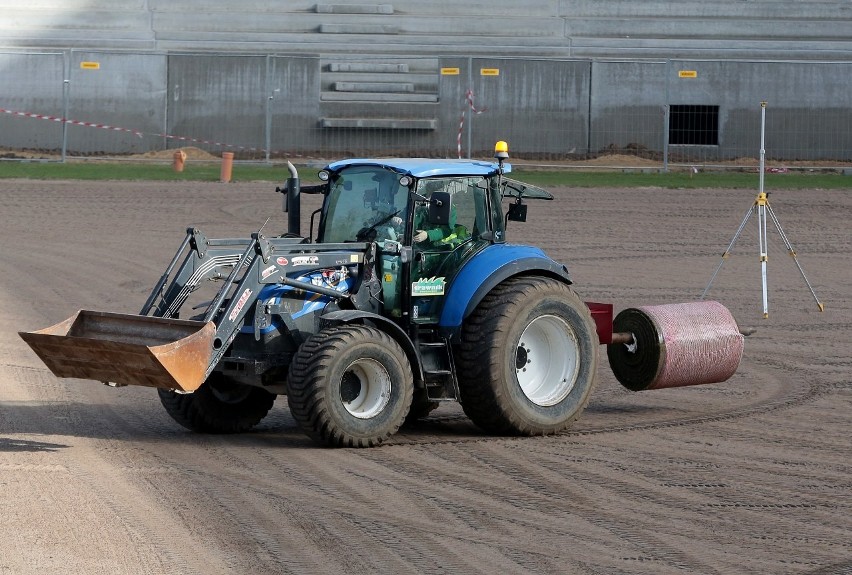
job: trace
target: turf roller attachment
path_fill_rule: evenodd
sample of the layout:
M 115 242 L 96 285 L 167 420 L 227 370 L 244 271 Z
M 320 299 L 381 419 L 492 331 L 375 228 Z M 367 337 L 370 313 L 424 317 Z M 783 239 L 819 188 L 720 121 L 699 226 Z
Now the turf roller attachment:
M 632 391 L 648 390 L 723 382 L 732 376 L 738 367 L 744 349 L 744 338 L 729 310 L 720 303 L 713 301 L 696 302 L 624 309 L 613 320 L 613 332 L 632 334 L 632 343 L 614 343 L 607 346 L 607 353 L 611 369 L 619 382 Z

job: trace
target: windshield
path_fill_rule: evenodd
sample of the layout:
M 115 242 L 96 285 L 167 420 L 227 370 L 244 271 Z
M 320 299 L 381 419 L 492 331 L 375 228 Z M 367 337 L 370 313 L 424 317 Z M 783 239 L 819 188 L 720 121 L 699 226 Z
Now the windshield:
M 352 166 L 333 175 L 327 200 L 325 224 L 321 234 L 322 242 L 335 243 L 350 241 L 372 241 L 376 239 L 387 239 L 396 240 L 402 233 L 400 222 L 406 222 L 408 197 L 407 188 L 399 184 L 400 174 L 384 168 L 372 166 Z

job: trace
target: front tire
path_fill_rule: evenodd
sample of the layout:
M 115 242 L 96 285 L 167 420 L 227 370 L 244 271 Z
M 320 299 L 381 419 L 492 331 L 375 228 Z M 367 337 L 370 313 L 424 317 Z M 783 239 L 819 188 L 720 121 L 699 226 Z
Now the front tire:
M 276 396 L 261 388 L 238 383 L 218 372 L 213 372 L 197 390 L 188 394 L 180 394 L 171 390 L 157 389 L 161 402 L 170 416 L 183 427 L 197 432 L 208 433 L 237 433 L 247 431 L 259 423 L 268 413 L 272 407 Z
M 475 424 L 489 433 L 534 435 L 556 433 L 566 428 L 578 417 L 589 401 L 596 380 L 598 360 L 598 342 L 595 325 L 589 310 L 568 285 L 553 279 L 538 277 L 520 277 L 507 280 L 489 293 L 464 323 L 459 354 L 460 394 L 464 411 Z
M 408 359 L 399 344 L 387 334 L 373 327 L 350 324 L 326 329 L 311 336 L 294 355 L 288 378 L 288 402 L 292 414 L 303 430 L 315 441 L 332 446 L 357 447 L 371 447 L 377 445 L 395 433 L 403 422 L 411 406 L 413 393 L 413 377 Z

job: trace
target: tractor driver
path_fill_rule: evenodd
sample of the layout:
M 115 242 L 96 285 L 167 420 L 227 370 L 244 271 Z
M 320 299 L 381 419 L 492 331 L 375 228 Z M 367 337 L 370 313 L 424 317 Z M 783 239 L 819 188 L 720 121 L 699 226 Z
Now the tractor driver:
M 440 246 L 449 242 L 453 239 L 456 232 L 457 213 L 454 201 L 451 205 L 449 220 L 445 225 L 429 224 L 428 217 L 429 205 L 421 205 L 417 207 L 414 217 L 414 232 L 412 237 L 413 243 L 432 246 Z M 435 191 L 446 191 L 445 182 L 439 181 L 431 184 L 438 184 L 442 187 L 429 190 L 422 193 L 427 197 L 431 197 L 431 193 Z
M 376 184 L 375 188 L 367 189 L 364 194 L 364 207 L 372 210 L 374 213 L 359 234 L 360 240 L 375 235 L 388 239 L 396 240 L 402 230 L 402 226 L 406 213 L 407 196 L 402 197 L 403 204 L 399 207 L 396 202 L 400 200 L 397 196 L 400 190 L 405 189 L 399 182 L 399 175 L 394 172 L 385 170 L 378 170 L 370 178 Z
M 456 209 L 452 205 L 448 225 L 433 225 L 428 223 L 427 219 L 428 211 L 428 207 L 419 207 L 415 213 L 414 225 L 415 231 L 412 238 L 414 243 L 422 243 L 427 242 L 435 244 L 449 238 L 454 232 L 456 221 Z

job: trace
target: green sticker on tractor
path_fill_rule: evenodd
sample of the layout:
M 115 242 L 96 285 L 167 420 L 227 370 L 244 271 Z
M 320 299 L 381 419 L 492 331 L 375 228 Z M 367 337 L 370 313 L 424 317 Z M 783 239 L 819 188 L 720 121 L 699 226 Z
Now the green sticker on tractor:
M 445 287 L 445 277 L 434 277 L 430 278 L 424 278 L 412 283 L 412 296 L 440 296 L 444 295 Z

